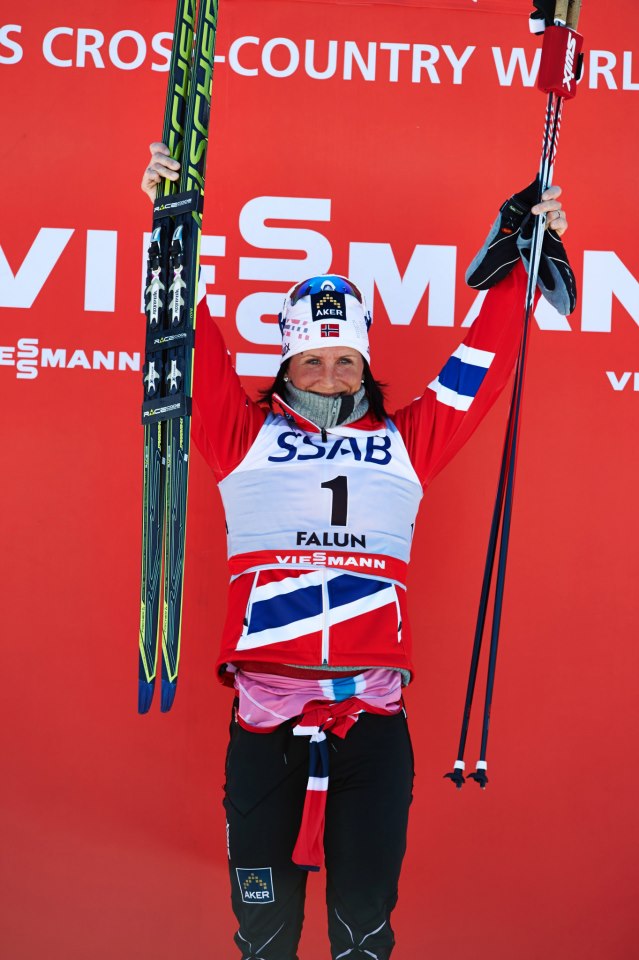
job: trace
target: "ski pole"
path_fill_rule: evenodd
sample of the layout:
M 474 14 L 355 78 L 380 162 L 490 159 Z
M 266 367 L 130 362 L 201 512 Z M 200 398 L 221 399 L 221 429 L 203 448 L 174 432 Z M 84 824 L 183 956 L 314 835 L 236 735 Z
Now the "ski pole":
M 512 417 L 515 407 L 513 390 L 499 476 L 497 494 L 492 519 L 475 632 L 458 751 L 453 770 L 443 776 L 452 780 L 459 790 L 465 782 L 464 775 L 465 764 L 464 757 L 467 737 L 476 683 L 477 674 L 481 652 L 495 557 L 497 540 L 502 516 L 504 492 L 505 492 Z
M 480 754 L 475 773 L 469 775 L 484 789 L 488 781 L 486 756 L 502 608 L 511 520 L 521 403 L 528 337 L 544 237 L 545 215 L 535 217 L 530 253 L 522 341 L 516 368 L 494 510 L 492 519 L 469 674 L 457 760 L 452 771 L 445 775 L 460 789 L 464 782 L 464 755 L 484 631 L 498 539 L 500 547 L 495 591 Z M 551 183 L 558 138 L 563 100 L 575 95 L 582 38 L 574 32 L 582 0 L 556 4 L 553 26 L 545 39 L 538 86 L 548 94 L 539 176 L 538 203 L 544 191 Z M 556 27 L 561 31 L 558 35 L 552 32 Z
M 514 415 L 508 420 L 511 434 L 496 580 L 480 754 L 475 773 L 468 775 L 484 789 L 488 782 L 486 759 L 504 593 L 511 522 L 526 359 L 529 334 L 542 250 L 546 218 L 543 214 L 535 217 L 529 263 L 522 342 L 515 377 L 514 400 Z M 539 199 L 546 188 L 551 185 L 560 127 L 563 100 L 575 96 L 582 38 L 575 32 L 582 0 L 559 0 L 555 7 L 555 22 L 545 37 L 540 72 L 539 86 L 548 93 L 548 100 L 539 175 Z

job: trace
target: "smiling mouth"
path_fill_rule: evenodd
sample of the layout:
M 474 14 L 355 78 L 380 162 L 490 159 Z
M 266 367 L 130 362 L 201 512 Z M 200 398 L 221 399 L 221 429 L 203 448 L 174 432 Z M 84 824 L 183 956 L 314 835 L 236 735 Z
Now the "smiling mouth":
M 329 394 L 311 390 L 307 392 L 330 399 L 336 399 L 345 397 L 350 395 L 346 392 L 332 393 Z

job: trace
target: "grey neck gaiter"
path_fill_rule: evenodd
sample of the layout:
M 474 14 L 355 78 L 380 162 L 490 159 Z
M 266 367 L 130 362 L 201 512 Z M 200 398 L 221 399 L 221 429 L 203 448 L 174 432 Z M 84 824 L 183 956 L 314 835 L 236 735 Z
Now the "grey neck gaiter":
M 370 406 L 363 385 L 354 395 L 340 396 L 328 396 L 298 389 L 289 382 L 286 386 L 286 400 L 297 413 L 314 423 L 322 429 L 329 429 L 336 426 L 344 426 L 357 420 L 365 414 Z

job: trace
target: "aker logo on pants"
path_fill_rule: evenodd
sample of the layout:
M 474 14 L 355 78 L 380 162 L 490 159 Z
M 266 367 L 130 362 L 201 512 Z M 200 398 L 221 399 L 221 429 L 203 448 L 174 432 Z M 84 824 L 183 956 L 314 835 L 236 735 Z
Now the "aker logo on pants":
M 265 868 L 236 868 L 237 877 L 241 892 L 243 903 L 274 903 L 274 893 L 271 867 Z

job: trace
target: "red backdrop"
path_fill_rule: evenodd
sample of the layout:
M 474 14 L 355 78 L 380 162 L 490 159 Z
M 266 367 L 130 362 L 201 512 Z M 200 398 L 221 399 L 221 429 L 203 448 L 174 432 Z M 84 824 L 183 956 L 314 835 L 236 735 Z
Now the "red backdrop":
M 4 173 L 0 263 L 0 377 L 3 415 L 2 702 L 5 760 L 2 794 L 2 944 L 6 960 L 64 960 L 233 956 L 221 793 L 229 696 L 214 680 L 212 664 L 223 617 L 226 572 L 221 508 L 211 477 L 197 453 L 192 460 L 182 667 L 175 708 L 168 716 L 136 714 L 141 472 L 140 383 L 142 250 L 151 208 L 137 188 L 150 140 L 160 137 L 173 3 L 138 0 L 101 4 L 61 0 L 24 6 L 0 23 Z M 634 745 L 637 711 L 637 325 L 639 318 L 636 181 L 639 14 L 631 0 L 619 0 L 612 20 L 606 6 L 585 0 L 581 24 L 587 43 L 580 97 L 565 108 L 556 179 L 563 184 L 571 228 L 567 242 L 583 296 L 570 321 L 541 314 L 532 335 L 490 756 L 490 787 L 455 790 L 441 776 L 453 763 L 506 409 L 506 397 L 431 489 L 422 507 L 410 578 L 419 678 L 406 695 L 417 755 L 416 793 L 396 921 L 397 957 L 627 960 L 636 940 L 637 835 Z M 205 219 L 206 292 L 251 391 L 273 365 L 274 305 L 295 278 L 329 268 L 353 274 L 374 298 L 373 368 L 390 386 L 391 407 L 419 393 L 460 338 L 475 295 L 463 286 L 463 272 L 505 196 L 527 183 L 538 165 L 545 99 L 533 86 L 537 40 L 527 33 L 528 0 L 428 0 L 383 3 L 221 0 Z M 311 877 L 303 960 L 326 958 L 321 878 Z M 474 764 L 479 739 L 474 731 L 467 757 Z

